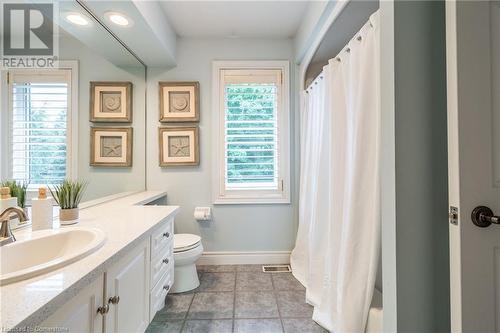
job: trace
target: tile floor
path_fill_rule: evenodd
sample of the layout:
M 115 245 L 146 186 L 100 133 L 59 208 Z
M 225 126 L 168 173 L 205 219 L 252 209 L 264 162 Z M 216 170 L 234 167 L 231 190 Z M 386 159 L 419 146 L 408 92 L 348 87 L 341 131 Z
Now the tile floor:
M 158 312 L 147 330 L 148 333 L 166 332 L 171 333 L 187 332 L 200 333 L 278 333 L 306 333 L 327 332 L 311 320 L 313 308 L 305 303 L 305 288 L 289 273 L 263 273 L 260 265 L 227 265 L 223 266 L 198 266 L 198 272 L 200 279 L 200 287 L 190 292 L 179 294 L 171 294 L 167 296 L 165 308 Z

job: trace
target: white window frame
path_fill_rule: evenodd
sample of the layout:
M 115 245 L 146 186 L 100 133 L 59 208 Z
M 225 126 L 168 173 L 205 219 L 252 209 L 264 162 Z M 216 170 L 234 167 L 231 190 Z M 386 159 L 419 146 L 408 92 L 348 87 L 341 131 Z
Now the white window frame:
M 290 104 L 289 61 L 213 61 L 212 71 L 213 121 L 214 134 L 213 139 L 214 154 L 213 181 L 213 198 L 214 204 L 290 204 Z M 225 185 L 225 118 L 224 91 L 220 84 L 223 70 L 239 70 L 264 70 L 269 69 L 280 70 L 282 74 L 282 85 L 278 105 L 278 131 L 279 153 L 278 164 L 280 189 L 276 190 L 257 189 L 253 190 L 226 190 Z
M 78 175 L 78 90 L 79 83 L 78 78 L 78 61 L 73 60 L 67 61 L 59 61 L 59 66 L 52 70 L 67 70 L 70 77 L 68 90 L 70 93 L 68 106 L 67 123 L 67 134 L 68 138 L 67 143 L 66 178 L 73 179 L 77 179 Z M 11 116 L 11 107 L 10 102 L 11 86 L 9 79 L 12 75 L 21 74 L 35 75 L 45 73 L 53 69 L 42 69 L 10 69 L 2 72 L 1 79 L 1 86 L 0 105 L 3 110 L 8 110 L 0 115 L 1 133 L 8 133 L 0 139 L 0 150 L 6 158 L 2 158 L 0 166 L 0 178 L 3 180 L 12 179 L 12 170 L 10 169 L 11 153 L 11 144 L 10 140 L 11 134 L 10 122 Z M 38 190 L 34 188 L 29 188 L 27 197 L 28 201 L 37 194 Z

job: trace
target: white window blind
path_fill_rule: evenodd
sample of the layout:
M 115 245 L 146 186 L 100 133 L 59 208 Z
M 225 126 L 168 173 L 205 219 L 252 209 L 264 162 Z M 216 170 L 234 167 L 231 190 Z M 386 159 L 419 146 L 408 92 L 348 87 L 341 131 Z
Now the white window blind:
M 281 78 L 281 72 L 276 70 L 258 71 L 224 71 L 225 136 L 225 181 L 226 189 L 279 189 L 279 170 L 278 113 L 279 89 Z
M 217 194 L 216 203 L 247 203 L 270 202 L 288 202 L 289 167 L 288 140 L 289 131 L 288 127 L 287 100 L 284 93 L 284 69 L 278 68 L 254 68 L 238 69 L 220 68 L 218 72 L 218 89 L 219 121 L 220 127 L 218 140 L 220 159 L 218 167 L 219 190 Z
M 68 143 L 68 112 L 70 96 L 71 73 L 66 70 L 42 70 L 35 72 L 9 72 L 10 138 L 10 164 L 11 178 L 20 181 L 29 182 L 31 188 L 43 185 L 60 183 L 67 177 L 68 163 L 67 159 Z

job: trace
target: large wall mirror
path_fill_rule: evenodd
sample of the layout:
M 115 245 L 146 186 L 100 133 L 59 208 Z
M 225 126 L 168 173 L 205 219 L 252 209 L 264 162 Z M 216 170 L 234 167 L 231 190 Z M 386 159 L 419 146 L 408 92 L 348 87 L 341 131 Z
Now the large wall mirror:
M 145 190 L 145 83 L 146 68 L 139 59 L 98 20 L 88 8 L 76 1 L 63 1 L 58 3 L 58 30 L 55 34 L 59 45 L 55 54 L 59 63 L 51 68 L 2 68 L 1 102 L 0 175 L 2 181 L 15 181 L 29 183 L 28 200 L 40 186 L 52 186 L 67 178 L 89 182 L 83 200 L 88 200 L 123 192 Z

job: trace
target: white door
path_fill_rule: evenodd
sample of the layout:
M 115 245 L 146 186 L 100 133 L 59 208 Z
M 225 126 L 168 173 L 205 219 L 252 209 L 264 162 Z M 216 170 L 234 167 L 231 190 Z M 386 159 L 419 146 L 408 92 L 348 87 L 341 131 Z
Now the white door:
M 105 325 L 107 333 L 118 332 L 144 332 L 149 324 L 149 303 L 150 261 L 149 238 L 132 250 L 123 258 L 109 269 L 106 274 L 106 299 L 109 305 L 109 311 L 105 319 L 106 323 Z
M 101 276 L 86 287 L 60 308 L 44 322 L 39 326 L 44 327 L 53 328 L 55 333 L 58 328 L 64 328 L 65 332 L 77 333 L 82 332 L 92 332 L 99 333 L 103 331 L 103 315 L 98 312 L 99 307 L 103 306 L 103 286 L 104 278 Z
M 494 214 L 500 214 L 500 3 L 484 1 L 446 1 L 448 108 L 449 205 L 458 208 L 458 224 L 450 224 L 451 332 L 500 332 L 500 225 L 493 224 L 486 227 L 479 227 L 473 224 L 471 215 L 476 206 L 485 206 L 490 208 Z M 478 213 L 479 224 L 486 222 L 486 218 Z

